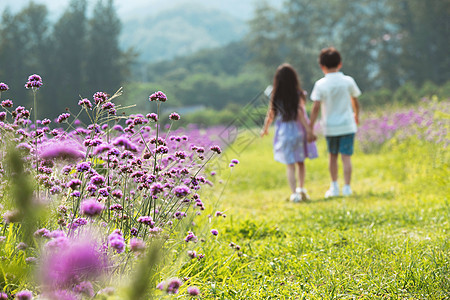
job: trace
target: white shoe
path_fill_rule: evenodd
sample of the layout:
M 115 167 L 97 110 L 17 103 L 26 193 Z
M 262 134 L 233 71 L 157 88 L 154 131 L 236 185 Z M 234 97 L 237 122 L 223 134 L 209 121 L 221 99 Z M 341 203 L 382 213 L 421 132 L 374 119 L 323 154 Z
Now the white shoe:
M 352 191 L 350 186 L 349 185 L 345 185 L 342 190 L 342 191 L 343 196 L 348 196 L 352 195 Z
M 297 203 L 301 201 L 301 197 L 300 194 L 296 193 L 292 193 L 294 194 L 291 194 L 290 199 L 291 202 Z
M 339 196 L 339 188 L 330 187 L 330 188 L 325 194 L 325 198 L 327 198 Z
M 303 201 L 305 201 L 310 200 L 310 196 L 308 194 L 306 189 L 305 188 L 301 188 L 299 187 L 297 188 L 296 189 L 296 193 L 300 194 L 302 202 Z

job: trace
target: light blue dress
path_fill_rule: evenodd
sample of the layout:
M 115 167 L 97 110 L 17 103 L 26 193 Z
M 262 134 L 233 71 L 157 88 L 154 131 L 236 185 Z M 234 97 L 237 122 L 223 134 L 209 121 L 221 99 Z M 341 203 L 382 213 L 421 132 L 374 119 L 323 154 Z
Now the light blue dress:
M 273 147 L 274 145 L 274 159 L 279 162 L 286 164 L 292 164 L 298 162 L 303 162 L 307 158 L 312 159 L 318 157 L 317 149 L 315 143 L 316 142 L 307 143 L 306 136 L 306 131 L 299 121 L 291 121 L 283 122 L 282 117 L 278 115 L 275 122 L 275 133 Z M 305 113 L 305 118 L 307 119 L 306 111 Z

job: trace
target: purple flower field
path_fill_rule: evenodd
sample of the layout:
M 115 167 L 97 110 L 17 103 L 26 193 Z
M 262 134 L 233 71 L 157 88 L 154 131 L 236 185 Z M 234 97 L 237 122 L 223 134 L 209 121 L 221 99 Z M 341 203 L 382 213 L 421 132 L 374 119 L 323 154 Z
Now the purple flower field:
M 213 185 L 204 170 L 209 161 L 221 153 L 226 144 L 217 137 L 225 128 L 200 129 L 194 126 L 171 131 L 171 124 L 163 129 L 158 122 L 160 105 L 168 100 L 162 91 L 150 95 L 148 100 L 156 103 L 157 112 L 126 116 L 117 114 L 123 109 L 113 101 L 121 92 L 110 97 L 104 92 L 95 92 L 92 101 L 86 98 L 79 101 L 80 113 L 65 112 L 55 119 L 32 120 L 33 111 L 21 106 L 15 107 L 11 99 L 1 100 L 10 88 L 4 83 L 0 83 L 0 98 L 3 111 L 0 112 L 1 154 L 4 159 L 0 167 L 3 224 L 1 228 L 1 239 L 16 247 L 17 251 L 1 253 L 11 262 L 11 266 L 19 275 L 34 270 L 39 274 L 37 282 L 26 282 L 26 276 L 16 277 L 14 282 L 5 282 L 8 287 L 4 292 L 19 299 L 31 299 L 31 294 L 40 294 L 47 299 L 78 299 L 91 298 L 112 283 L 113 278 L 128 274 L 131 267 L 155 241 L 168 241 L 178 229 L 186 232 L 186 241 L 197 242 L 194 228 L 179 225 L 184 218 L 191 221 L 206 208 L 200 193 L 203 187 Z M 30 76 L 25 86 L 33 91 L 34 101 L 43 83 L 41 77 L 35 74 Z M 166 293 L 177 293 L 182 282 L 178 279 L 171 279 L 165 287 Z M 92 123 L 86 125 L 77 118 L 83 112 Z M 176 112 L 169 115 L 170 122 L 175 122 L 181 118 Z M 201 292 L 195 287 L 190 287 L 189 294 L 196 295 Z M 35 262 L 36 268 L 28 266 L 25 261 Z M 27 235 L 31 230 L 35 235 Z
M 411 137 L 416 137 L 421 140 L 438 144 L 442 144 L 445 149 L 450 141 L 449 133 L 450 127 L 450 121 L 449 117 L 450 111 L 450 105 L 448 100 L 440 102 L 434 101 L 424 98 L 421 103 L 420 107 L 413 109 L 406 109 L 403 111 L 393 111 L 382 115 L 376 114 L 367 114 L 358 130 L 357 137 L 361 149 L 365 152 L 370 152 L 378 149 L 384 144 L 390 140 L 395 138 L 401 141 Z

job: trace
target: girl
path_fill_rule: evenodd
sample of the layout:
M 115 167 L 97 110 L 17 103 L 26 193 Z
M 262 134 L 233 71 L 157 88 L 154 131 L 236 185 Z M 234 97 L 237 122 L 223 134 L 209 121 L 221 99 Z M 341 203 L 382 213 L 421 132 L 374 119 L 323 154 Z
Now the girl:
M 308 124 L 304 103 L 306 102 L 305 95 L 300 86 L 296 71 L 288 64 L 282 64 L 277 69 L 274 78 L 272 92 L 268 110 L 261 136 L 267 135 L 269 127 L 275 118 L 274 154 L 275 160 L 287 165 L 287 174 L 288 182 L 292 193 L 289 200 L 296 202 L 310 199 L 304 187 L 305 171 L 304 159 L 307 157 L 312 158 L 317 157 L 317 150 L 313 142 L 316 138 L 313 134 Z M 298 165 L 299 187 L 296 187 L 296 183 L 295 166 Z

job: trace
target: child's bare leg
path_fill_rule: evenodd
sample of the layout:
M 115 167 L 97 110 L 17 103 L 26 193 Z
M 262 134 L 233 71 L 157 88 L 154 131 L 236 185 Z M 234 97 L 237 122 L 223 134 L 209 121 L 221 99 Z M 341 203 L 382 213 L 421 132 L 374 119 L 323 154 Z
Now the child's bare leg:
M 349 155 L 347 155 L 341 154 L 341 159 L 343 164 L 344 180 L 346 185 L 350 185 L 351 180 L 352 170 L 351 156 Z
M 297 162 L 298 169 L 299 183 L 299 187 L 302 188 L 304 187 L 305 175 L 305 166 L 304 162 Z
M 288 164 L 287 167 L 287 176 L 289 185 L 291 189 L 292 193 L 295 193 L 296 187 L 295 168 L 295 164 Z
M 336 182 L 338 178 L 338 154 L 334 154 L 330 153 L 329 156 L 329 170 L 332 181 L 332 182 Z

